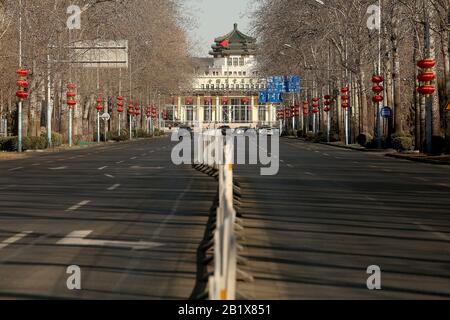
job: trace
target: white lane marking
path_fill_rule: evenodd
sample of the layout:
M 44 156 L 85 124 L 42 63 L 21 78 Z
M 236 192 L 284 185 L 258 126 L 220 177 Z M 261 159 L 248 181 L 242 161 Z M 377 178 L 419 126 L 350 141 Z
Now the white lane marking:
M 130 160 L 134 160 L 138 158 L 137 157 L 134 157 L 130 158 Z
M 26 231 L 21 233 L 20 233 L 10 238 L 5 240 L 1 243 L 0 244 L 0 250 L 3 249 L 12 244 L 19 241 L 28 235 L 32 233 L 32 231 Z
M 430 180 L 426 178 L 418 177 L 413 177 L 416 179 L 420 181 L 429 182 Z
M 31 165 L 33 166 L 40 166 L 40 163 L 35 163 L 33 164 Z
M 324 156 L 328 156 L 329 158 L 330 155 L 326 153 L 323 153 Z
M 106 166 L 98 168 L 98 170 L 102 171 L 103 170 L 107 168 L 109 166 Z
M 123 161 L 118 161 L 120 162 L 116 162 L 116 164 L 120 164 L 125 162 Z
M 75 211 L 84 206 L 90 203 L 92 201 L 88 200 L 83 200 L 85 201 L 82 201 L 66 210 L 67 212 L 74 211 Z
M 114 185 L 108 188 L 107 190 L 109 191 L 113 191 L 122 185 L 118 184 L 114 184 Z
M 164 167 L 147 167 L 135 166 L 131 166 L 130 169 L 135 170 L 141 169 L 156 170 L 161 170 L 166 168 Z
M 281 164 L 282 163 L 286 162 L 284 160 L 280 160 Z
M 11 188 L 16 187 L 16 185 L 8 185 L 0 187 L 0 190 L 5 190 Z
M 68 168 L 65 166 L 63 167 L 49 168 L 49 170 L 63 170 Z
M 313 176 L 316 175 L 310 172 L 305 172 L 306 176 L 307 175 Z
M 7 171 L 11 172 L 16 171 L 23 169 L 23 167 L 17 167 L 15 168 L 10 169 Z
M 443 183 L 440 183 L 436 185 L 440 187 L 445 187 L 450 188 L 450 184 Z
M 417 222 L 414 222 L 415 226 L 416 225 L 423 230 L 426 231 L 430 232 L 437 237 L 441 239 L 446 241 L 450 241 L 450 237 L 440 232 L 435 231 L 434 229 L 430 227 Z
M 290 164 L 288 164 L 286 165 L 290 168 L 294 168 L 294 166 Z
M 162 246 L 162 243 L 139 241 L 120 241 L 106 240 L 88 239 L 84 239 L 88 236 L 94 231 L 88 230 L 86 231 L 75 231 L 66 236 L 65 238 L 57 242 L 58 245 L 73 246 L 102 246 L 114 248 L 130 248 L 136 250 L 141 250 L 150 249 L 156 247 Z
M 110 178 L 114 178 L 114 176 L 109 174 L 105 174 L 106 177 Z

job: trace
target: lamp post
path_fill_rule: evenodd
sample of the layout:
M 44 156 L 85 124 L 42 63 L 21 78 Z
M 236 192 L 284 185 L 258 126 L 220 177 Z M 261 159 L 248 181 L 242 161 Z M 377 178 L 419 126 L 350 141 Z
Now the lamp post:
M 97 107 L 96 105 L 97 113 L 97 143 L 100 143 L 100 113 L 103 109 L 103 105 L 102 104 L 103 101 L 101 97 L 99 96 L 97 99 Z
M 23 100 L 28 97 L 28 94 L 24 95 L 23 94 L 21 98 L 17 95 L 20 91 L 25 92 L 19 88 L 19 90 L 16 95 L 19 97 L 18 108 L 18 152 L 22 152 L 22 139 L 23 141 L 22 132 L 22 112 Z M 26 70 L 22 70 L 22 0 L 19 0 L 19 70 L 25 71 Z M 22 77 L 26 77 L 28 74 L 28 72 L 24 73 L 23 71 L 21 75 L 18 71 L 18 74 Z

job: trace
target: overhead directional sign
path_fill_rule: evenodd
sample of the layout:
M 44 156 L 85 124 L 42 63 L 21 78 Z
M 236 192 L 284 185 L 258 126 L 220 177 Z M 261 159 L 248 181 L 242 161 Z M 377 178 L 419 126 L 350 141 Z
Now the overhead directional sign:
M 259 103 L 283 103 L 283 93 L 300 93 L 301 87 L 300 83 L 301 81 L 300 77 L 296 75 L 284 77 L 285 76 L 273 76 L 266 79 L 266 89 L 259 92 Z
M 75 246 L 85 246 L 100 247 L 123 248 L 128 248 L 136 250 L 144 250 L 162 246 L 162 243 L 140 241 L 136 242 L 130 241 L 101 240 L 99 239 L 85 239 L 94 231 L 90 230 L 85 231 L 75 231 L 71 233 L 65 238 L 57 242 L 58 245 Z
M 113 40 L 107 41 L 92 40 L 88 41 L 80 41 L 76 42 L 70 47 L 71 51 L 70 60 L 72 64 L 87 68 L 128 68 L 128 40 Z

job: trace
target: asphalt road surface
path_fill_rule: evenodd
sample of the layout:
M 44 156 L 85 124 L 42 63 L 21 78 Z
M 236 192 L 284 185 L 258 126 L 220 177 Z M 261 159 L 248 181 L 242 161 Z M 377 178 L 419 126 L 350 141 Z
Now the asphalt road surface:
M 255 283 L 238 283 L 238 289 L 243 295 L 258 299 L 418 299 L 450 299 L 450 168 L 387 158 L 380 154 L 366 153 L 294 140 L 282 139 L 280 149 L 281 167 L 278 175 L 271 177 L 259 176 L 259 167 L 237 166 L 236 171 L 243 193 L 241 210 L 244 216 L 246 242 L 243 256 L 249 259 L 249 265 L 244 269 L 251 272 L 255 279 Z M 373 265 L 380 266 L 382 290 L 369 291 L 366 284 L 368 277 L 367 268 Z
M 187 299 L 194 287 L 196 276 L 196 251 L 204 233 L 208 213 L 216 191 L 215 181 L 187 166 L 175 167 L 170 160 L 171 146 L 167 138 L 123 143 L 50 154 L 36 155 L 26 159 L 0 162 L 0 298 L 7 299 Z M 67 268 L 73 265 L 81 268 L 81 290 L 70 291 L 67 286 Z

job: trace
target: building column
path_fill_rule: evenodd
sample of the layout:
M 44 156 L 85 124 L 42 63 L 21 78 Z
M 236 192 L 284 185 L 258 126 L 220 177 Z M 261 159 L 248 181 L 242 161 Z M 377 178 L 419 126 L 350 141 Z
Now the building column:
M 252 120 L 251 118 L 252 125 L 256 126 L 258 124 L 259 118 L 259 110 L 258 101 L 257 97 L 253 96 L 251 97 L 252 115 Z

